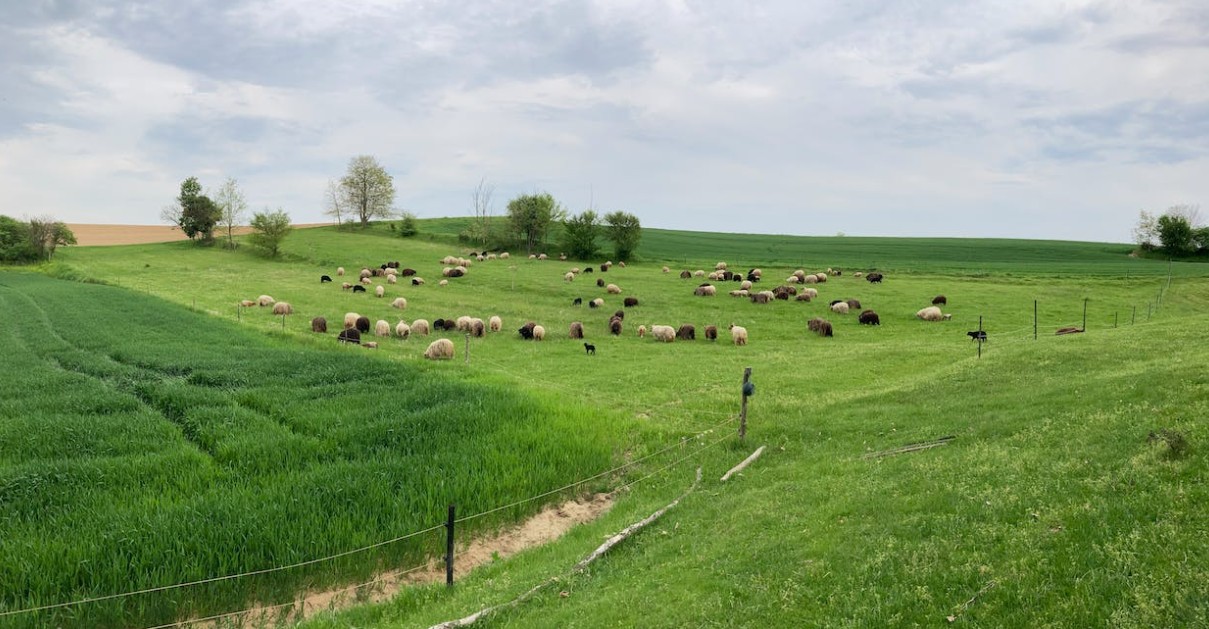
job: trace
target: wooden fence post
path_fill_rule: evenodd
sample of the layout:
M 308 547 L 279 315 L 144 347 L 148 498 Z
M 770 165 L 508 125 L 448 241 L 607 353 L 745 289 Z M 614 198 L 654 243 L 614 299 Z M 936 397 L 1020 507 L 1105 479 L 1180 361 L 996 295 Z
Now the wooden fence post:
M 446 565 L 446 586 L 452 586 L 454 582 L 454 544 L 455 512 L 456 514 L 455 504 L 450 504 L 448 507 L 447 521 L 445 525 L 447 530 L 446 549 L 446 555 L 445 559 Z
M 1034 300 L 1034 340 L 1037 340 L 1038 336 L 1038 307 L 1037 300 Z
M 465 364 L 469 364 L 470 360 L 470 344 L 471 334 L 466 332 L 465 337 L 466 343 L 465 356 L 464 360 Z
M 747 426 L 747 410 L 748 398 L 750 394 L 750 379 L 752 368 L 747 366 L 744 371 L 740 417 L 739 436 L 741 440 L 745 438 Z
M 981 354 L 981 348 L 983 340 L 983 334 L 982 336 L 983 326 L 983 318 L 980 314 L 979 321 L 979 330 L 980 334 L 976 337 L 977 343 L 977 356 L 980 360 Z
M 1082 331 L 1086 333 L 1087 310 L 1088 298 L 1085 297 L 1083 301 L 1083 312 Z

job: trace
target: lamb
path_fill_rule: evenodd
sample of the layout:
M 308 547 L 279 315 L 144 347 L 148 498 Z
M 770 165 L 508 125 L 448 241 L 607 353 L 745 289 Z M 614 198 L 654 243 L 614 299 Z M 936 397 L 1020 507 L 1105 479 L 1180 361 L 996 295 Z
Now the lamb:
M 596 349 L 594 345 L 585 342 L 584 344 L 583 344 L 587 355 L 595 355 Z
M 750 293 L 746 290 L 733 290 L 729 292 L 729 296 L 736 297 L 749 297 Z
M 830 306 L 831 310 L 839 314 L 848 314 L 849 310 L 849 303 L 841 301 Z
M 391 328 L 389 323 L 384 320 L 378 320 L 375 325 L 375 332 L 374 332 L 376 336 L 385 337 L 390 335 Z
M 638 299 L 634 297 L 626 297 L 623 301 L 623 307 L 629 308 L 630 307 L 635 307 L 639 305 Z
M 410 334 L 410 326 L 404 321 L 399 321 L 395 327 L 395 335 L 400 338 L 405 340 L 409 338 Z
M 548 259 L 548 255 L 546 253 L 542 253 L 537 256 L 537 259 L 543 261 Z
M 372 272 L 367 268 L 363 268 L 359 273 L 359 280 L 363 280 L 367 279 L 372 276 Z
M 795 301 L 804 302 L 810 302 L 813 298 L 807 293 L 803 292 L 795 296 Z
M 663 266 L 661 270 L 662 270 L 662 273 L 668 273 L 670 272 L 670 268 L 667 266 Z
M 312 331 L 318 333 L 327 333 L 327 323 L 325 317 L 314 317 L 311 323 Z
M 339 267 L 336 271 L 337 276 L 344 276 L 345 274 L 345 270 L 343 267 Z
M 293 314 L 292 306 L 286 302 L 278 302 L 273 306 L 272 313 L 274 315 L 289 315 Z
M 938 295 L 933 299 L 931 303 L 938 306 L 941 305 L 947 305 L 947 298 L 943 295 Z
M 518 334 L 525 340 L 532 340 L 533 336 L 533 331 L 537 324 L 531 321 L 526 323 L 520 328 L 518 330 Z
M 592 308 L 598 308 L 603 306 L 605 302 L 602 298 L 596 298 L 589 302 L 589 306 Z
M 609 294 L 620 294 L 622 291 L 617 285 L 613 284 L 608 284 L 606 287 L 606 292 Z
M 432 360 L 446 360 L 454 358 L 454 345 L 451 340 L 442 338 L 432 342 L 424 352 L 424 358 Z
M 704 330 L 705 338 L 710 341 L 716 341 L 717 337 L 717 327 L 713 325 L 707 325 Z
M 535 325 L 532 330 L 533 336 L 533 340 L 538 341 L 544 340 L 545 336 L 545 328 L 540 325 Z
M 339 333 L 337 337 L 338 342 L 345 343 L 360 344 L 360 332 L 354 328 L 346 328 Z
M 656 341 L 669 343 L 674 342 L 676 330 L 670 326 L 660 325 L 653 325 L 650 329 L 652 335 Z
M 569 333 L 569 338 L 574 339 L 584 339 L 583 330 L 583 326 L 581 322 L 575 321 L 570 324 Z
M 425 336 L 429 335 L 429 324 L 427 320 L 423 319 L 416 319 L 411 326 L 412 333 Z
M 706 274 L 704 270 L 698 270 L 694 271 L 692 275 L 697 278 L 701 278 L 705 277 Z
M 791 284 L 796 283 L 800 283 L 802 280 L 798 277 L 794 275 L 791 275 L 786 278 L 785 282 Z
M 353 285 L 347 282 L 343 282 L 342 285 L 342 290 L 347 290 L 351 289 Z
M 732 342 L 736 345 L 746 345 L 748 340 L 748 331 L 743 327 L 732 324 L 729 327 L 732 338 Z
M 260 295 L 257 300 L 257 305 L 263 307 L 272 306 L 275 302 L 274 298 L 268 295 Z
M 684 324 L 676 331 L 676 337 L 682 340 L 690 341 L 695 340 L 695 326 L 688 324 Z
M 249 307 L 256 306 L 258 303 L 254 300 L 243 300 L 238 304 L 242 307 Z
M 397 277 L 394 275 L 388 275 L 387 280 L 388 284 L 392 284 L 392 285 L 397 283 Z
M 865 325 L 880 325 L 880 319 L 876 312 L 872 310 L 863 310 L 858 316 L 858 323 Z
M 620 320 L 624 320 L 625 316 L 625 311 L 623 310 L 617 310 L 612 317 Z
M 361 316 L 356 319 L 355 326 L 358 331 L 364 333 L 368 333 L 370 329 L 370 321 L 368 317 L 364 316 Z
M 583 268 L 583 272 L 589 274 L 594 272 L 594 268 L 590 266 Z
M 854 273 L 853 272 L 853 277 L 857 279 L 859 279 L 864 276 L 863 272 L 858 271 Z
M 402 297 L 398 297 L 391 302 L 391 307 L 396 308 L 402 310 L 407 308 L 407 300 Z
M 808 321 L 808 329 L 815 332 L 819 335 L 825 337 L 833 337 L 833 328 L 830 322 L 821 318 L 814 318 Z
M 437 318 L 432 322 L 432 326 L 433 330 L 438 331 L 443 331 L 448 328 L 453 330 L 453 322 L 448 322 L 442 318 Z
M 572 282 L 575 278 L 575 273 L 571 272 L 567 272 L 564 276 L 564 280 L 567 282 Z
M 749 295 L 751 302 L 757 304 L 768 304 L 775 298 L 771 291 L 762 291 L 760 292 Z
M 404 268 L 400 270 L 400 275 L 404 277 L 409 277 L 414 276 L 418 273 L 416 270 L 409 268 Z
M 376 297 L 380 298 L 384 296 L 385 291 L 385 287 L 380 285 L 376 287 L 375 291 Z
M 612 317 L 609 322 L 609 327 L 610 333 L 616 336 L 620 336 L 622 329 L 622 319 L 616 317 Z
M 373 341 L 366 341 L 368 342 L 362 343 L 362 347 L 368 349 L 378 349 L 378 343 Z
M 572 305 L 574 306 L 578 306 L 582 304 L 583 302 L 582 298 L 578 297 L 573 300 Z
M 502 319 L 498 316 L 491 316 L 488 323 L 490 331 L 495 332 L 501 331 L 502 327 Z
M 639 338 L 644 338 L 648 328 L 644 325 L 639 325 L 637 330 L 637 334 Z
M 323 283 L 327 283 L 332 282 L 332 278 L 330 276 L 326 275 L 321 275 L 320 282 Z
M 499 259 L 509 259 L 511 255 L 507 252 L 501 252 L 499 255 Z
M 979 330 L 975 331 L 970 331 L 966 333 L 971 339 L 973 341 L 987 341 L 987 333 L 983 330 Z
M 413 286 L 420 286 L 425 284 L 424 278 L 416 277 L 412 277 L 411 282 Z
M 716 296 L 716 288 L 711 285 L 698 286 L 694 291 L 694 296 Z
M 858 310 L 862 308 L 860 301 L 856 299 L 849 299 L 845 301 L 851 309 Z
M 472 318 L 470 326 L 470 334 L 475 337 L 480 338 L 485 336 L 486 326 L 481 318 Z
M 818 290 L 814 288 L 803 288 L 801 294 L 807 295 L 812 299 L 818 298 Z
M 944 316 L 939 307 L 931 306 L 919 310 L 916 314 L 917 318 L 927 321 L 940 321 L 944 319 Z
M 360 285 L 354 285 L 352 288 L 352 292 L 355 293 L 362 293 L 366 292 L 366 290 L 364 286 Z
M 438 282 L 438 286 L 439 286 L 443 287 L 448 285 L 448 280 L 443 279 Z

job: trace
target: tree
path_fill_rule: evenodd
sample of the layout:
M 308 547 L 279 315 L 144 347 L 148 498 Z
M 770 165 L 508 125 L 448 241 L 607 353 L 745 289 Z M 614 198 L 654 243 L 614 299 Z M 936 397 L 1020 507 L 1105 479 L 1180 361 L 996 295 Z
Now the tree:
M 0 262 L 13 263 L 31 262 L 37 259 L 37 253 L 31 246 L 29 226 L 25 223 L 7 216 L 0 215 Z
M 472 194 L 472 202 L 475 220 L 471 230 L 469 230 L 468 237 L 485 248 L 488 243 L 491 232 L 491 221 L 493 213 L 493 197 L 494 187 L 486 183 L 482 178 Z
M 526 247 L 528 253 L 533 253 L 539 244 L 544 244 L 551 224 L 565 216 L 565 212 L 548 192 L 539 194 L 520 195 L 508 203 L 508 218 L 511 231 Z
M 601 226 L 598 215 L 593 210 L 587 210 L 575 216 L 563 220 L 563 234 L 562 247 L 570 256 L 584 260 L 593 258 L 598 252 L 596 240 L 599 235 Z
M 215 194 L 214 202 L 220 213 L 218 224 L 226 229 L 227 237 L 226 247 L 234 250 L 235 246 L 233 240 L 233 228 L 238 225 L 244 220 L 247 208 L 247 203 L 244 195 L 234 178 L 228 178 Z
M 1158 234 L 1163 250 L 1170 255 L 1181 256 L 1193 253 L 1195 249 L 1193 238 L 1194 228 L 1186 217 L 1179 215 L 1167 213 L 1157 219 Z
M 280 243 L 292 230 L 290 216 L 281 208 L 270 213 L 266 207 L 265 211 L 254 214 L 251 223 L 252 232 L 249 238 L 253 245 L 265 250 L 271 256 L 276 257 L 279 252 Z
M 49 216 L 29 218 L 27 230 L 29 247 L 38 259 L 45 260 L 50 260 L 58 246 L 67 245 L 73 245 L 77 242 L 73 232 L 66 225 Z
M 410 212 L 404 212 L 403 211 L 399 229 L 400 237 L 411 237 L 416 235 L 419 231 L 416 221 L 416 216 Z
M 605 215 L 604 219 L 607 224 L 606 232 L 608 237 L 614 244 L 614 255 L 617 260 L 622 261 L 629 259 L 637 248 L 641 237 L 641 226 L 638 218 L 632 214 L 620 211 L 616 211 Z
M 220 218 L 221 211 L 210 198 L 202 194 L 201 186 L 196 177 L 188 177 L 181 185 L 181 189 L 175 206 L 166 206 L 160 214 L 164 219 L 175 218 L 177 224 L 188 237 L 196 242 L 210 242 L 213 237 L 213 231 Z
M 1197 247 L 1199 253 L 1204 253 L 1209 252 L 1209 227 L 1201 227 L 1194 230 L 1193 239 Z
M 395 195 L 392 178 L 378 163 L 372 156 L 364 155 L 355 157 L 350 161 L 347 174 L 341 179 L 341 186 L 346 207 L 351 212 L 358 217 L 362 227 L 367 226 L 370 219 L 377 217 L 386 218 L 391 216 Z
M 337 181 L 329 179 L 326 190 L 324 194 L 324 214 L 334 218 L 338 227 L 343 224 L 342 217 L 346 210 L 347 199 L 345 199 L 344 190 Z
M 1134 240 L 1142 250 L 1154 250 L 1158 241 L 1158 230 L 1157 219 L 1153 213 L 1143 210 L 1139 212 L 1139 220 L 1133 231 Z

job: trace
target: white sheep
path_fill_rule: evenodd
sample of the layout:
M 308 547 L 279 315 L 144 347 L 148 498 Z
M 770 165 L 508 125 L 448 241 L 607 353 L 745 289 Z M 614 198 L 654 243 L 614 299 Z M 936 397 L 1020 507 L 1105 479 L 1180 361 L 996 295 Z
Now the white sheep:
M 258 297 L 257 302 L 259 306 L 263 307 L 272 306 L 275 302 L 274 298 L 268 295 L 262 295 Z
M 791 275 L 786 278 L 786 283 L 793 284 L 799 283 L 802 281 L 797 275 Z
M 344 327 L 346 329 L 355 327 L 357 321 L 360 317 L 359 313 L 352 312 L 348 312 L 344 317 Z
M 736 345 L 746 345 L 748 340 L 748 333 L 746 328 L 732 324 L 729 325 L 733 343 Z
M 831 305 L 830 308 L 833 312 L 840 314 L 848 314 L 849 310 L 849 305 L 845 302 L 841 301 Z
M 393 267 L 388 267 L 384 270 L 384 274 L 388 276 L 394 276 L 398 274 L 398 270 Z
M 716 295 L 716 287 L 709 285 L 697 287 L 694 291 L 694 296 L 709 296 L 711 297 Z
M 292 306 L 286 302 L 276 302 L 273 307 L 272 312 L 273 315 L 289 315 L 293 314 Z
M 472 318 L 468 316 L 463 315 L 458 317 L 456 321 L 456 330 L 460 332 L 468 332 L 471 330 Z
M 454 358 L 454 345 L 451 340 L 442 338 L 432 342 L 424 352 L 424 358 L 432 360 L 446 360 Z
M 753 284 L 752 282 L 747 280 L 743 280 L 740 284 L 740 289 L 743 290 L 748 291 L 752 288 Z
M 507 252 L 503 252 L 499 254 L 499 258 L 502 259 L 509 259 L 511 255 Z
M 400 338 L 405 340 L 409 337 L 410 333 L 410 327 L 407 322 L 401 320 L 396 324 L 395 329 L 395 335 Z
M 448 280 L 443 279 L 437 284 L 441 287 L 447 286 L 449 284 Z
M 394 275 L 388 275 L 387 278 L 387 282 L 390 284 L 396 284 L 397 282 L 397 277 Z
M 864 276 L 863 272 L 858 271 L 853 274 L 853 277 L 858 279 L 863 277 Z
M 704 270 L 697 270 L 693 272 L 693 276 L 696 278 L 702 278 L 706 276 L 706 274 Z
M 651 334 L 656 341 L 669 343 L 674 342 L 676 330 L 672 326 L 660 325 L 653 325 L 650 329 Z
M 238 304 L 242 307 L 249 307 L 256 306 L 258 303 L 254 300 L 243 300 Z
M 670 272 L 670 268 L 667 266 L 663 266 L 662 269 L 662 273 L 668 273 Z
M 544 327 L 540 325 L 536 325 L 533 329 L 533 340 L 538 341 L 544 340 L 545 334 L 546 332 Z
M 715 270 L 719 271 L 723 271 L 727 270 L 727 263 L 721 261 L 715 264 Z
M 398 297 L 392 301 L 391 306 L 398 309 L 402 310 L 407 308 L 407 300 L 402 297 Z
M 572 282 L 575 279 L 576 275 L 574 272 L 567 272 L 564 276 L 564 280 L 568 282 Z
M 622 291 L 617 285 L 613 284 L 608 284 L 606 287 L 606 292 L 609 294 L 620 294 Z
M 411 328 L 412 332 L 418 335 L 422 335 L 426 336 L 429 335 L 429 322 L 425 319 L 417 319 L 412 323 Z
M 813 288 L 803 288 L 801 294 L 807 295 L 812 299 L 817 298 L 819 293 L 817 289 Z
M 390 335 L 391 328 L 388 322 L 384 320 L 378 320 L 375 325 L 375 335 L 384 337 Z
M 502 328 L 502 319 L 498 316 L 492 316 L 489 320 L 489 327 L 490 331 L 495 332 L 499 332 Z
M 637 334 L 639 338 L 645 337 L 648 328 L 644 325 L 639 325 L 637 330 Z
M 380 285 L 376 287 L 375 292 L 376 297 L 380 298 L 384 296 L 385 292 L 385 287 Z
M 828 278 L 827 274 L 823 273 L 816 273 L 815 276 L 818 283 L 825 283 Z
M 813 275 L 806 275 L 801 279 L 801 283 L 808 284 L 815 284 L 819 281 L 817 276 L 812 274 Z
M 338 267 L 336 274 L 337 276 L 341 276 L 345 275 L 345 269 L 342 267 Z
M 927 321 L 940 321 L 946 319 L 940 308 L 935 306 L 929 306 L 918 311 L 916 314 L 917 318 Z

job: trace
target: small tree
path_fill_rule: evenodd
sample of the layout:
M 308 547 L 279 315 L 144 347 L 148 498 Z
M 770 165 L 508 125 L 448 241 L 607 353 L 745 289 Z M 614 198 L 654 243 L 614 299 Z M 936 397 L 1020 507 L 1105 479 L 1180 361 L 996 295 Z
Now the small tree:
M 586 260 L 594 257 L 598 251 L 596 240 L 600 232 L 600 224 L 598 215 L 593 210 L 587 210 L 575 216 L 563 220 L 563 235 L 562 246 L 563 250 L 573 257 Z
M 252 232 L 249 239 L 253 245 L 266 251 L 270 256 L 274 257 L 278 256 L 280 244 L 292 229 L 289 215 L 281 209 L 271 212 L 266 208 L 263 212 L 255 213 L 251 222 Z
M 1158 241 L 1158 231 L 1157 218 L 1153 213 L 1142 210 L 1139 213 L 1139 220 L 1133 231 L 1134 242 L 1143 250 L 1154 250 Z
M 27 230 L 29 248 L 39 260 L 50 260 L 58 246 L 67 245 L 73 245 L 77 242 L 73 232 L 66 225 L 49 216 L 29 218 Z
M 362 155 L 353 158 L 350 162 L 347 173 L 340 181 L 346 208 L 358 218 L 362 227 L 366 227 L 371 218 L 390 218 L 395 197 L 392 178 L 372 156 Z
M 1193 252 L 1195 248 L 1193 240 L 1193 228 L 1186 217 L 1170 214 L 1165 214 L 1157 219 L 1158 235 L 1164 251 L 1170 255 L 1179 256 L 1187 255 Z
M 494 190 L 493 186 L 486 184 L 485 179 L 482 179 L 472 194 L 472 202 L 475 220 L 468 236 L 485 248 L 487 246 L 491 232 L 491 221 L 493 213 L 493 196 Z
M 609 238 L 614 244 L 614 255 L 617 260 L 622 261 L 629 259 L 637 248 L 641 238 L 641 226 L 638 218 L 632 214 L 620 211 L 610 212 L 604 217 L 607 224 L 606 232 Z
M 411 237 L 419 233 L 416 217 L 413 213 L 404 211 L 402 215 L 399 228 L 400 237 Z
M 329 179 L 324 195 L 324 214 L 334 218 L 337 226 L 343 226 L 343 215 L 346 211 L 347 202 L 344 189 L 337 181 Z
M 520 195 L 508 203 L 508 216 L 510 229 L 520 242 L 524 243 L 528 253 L 533 253 L 539 244 L 545 243 L 551 225 L 565 216 L 565 212 L 548 192 L 539 194 Z
M 201 186 L 196 177 L 188 177 L 181 185 L 180 194 L 176 200 L 176 206 L 167 206 L 161 213 L 164 218 L 175 217 L 178 225 L 188 237 L 196 242 L 210 242 L 213 237 L 213 231 L 219 220 L 221 212 L 211 199 L 203 194 Z M 175 210 L 179 207 L 179 213 Z
M 7 216 L 0 215 L 0 262 L 11 263 L 33 262 L 38 256 L 31 243 L 29 225 Z
M 226 245 L 228 249 L 235 249 L 233 238 L 233 228 L 238 225 L 245 219 L 247 204 L 245 197 L 234 178 L 228 178 L 215 194 L 214 202 L 220 213 L 218 224 L 224 228 L 227 236 Z

